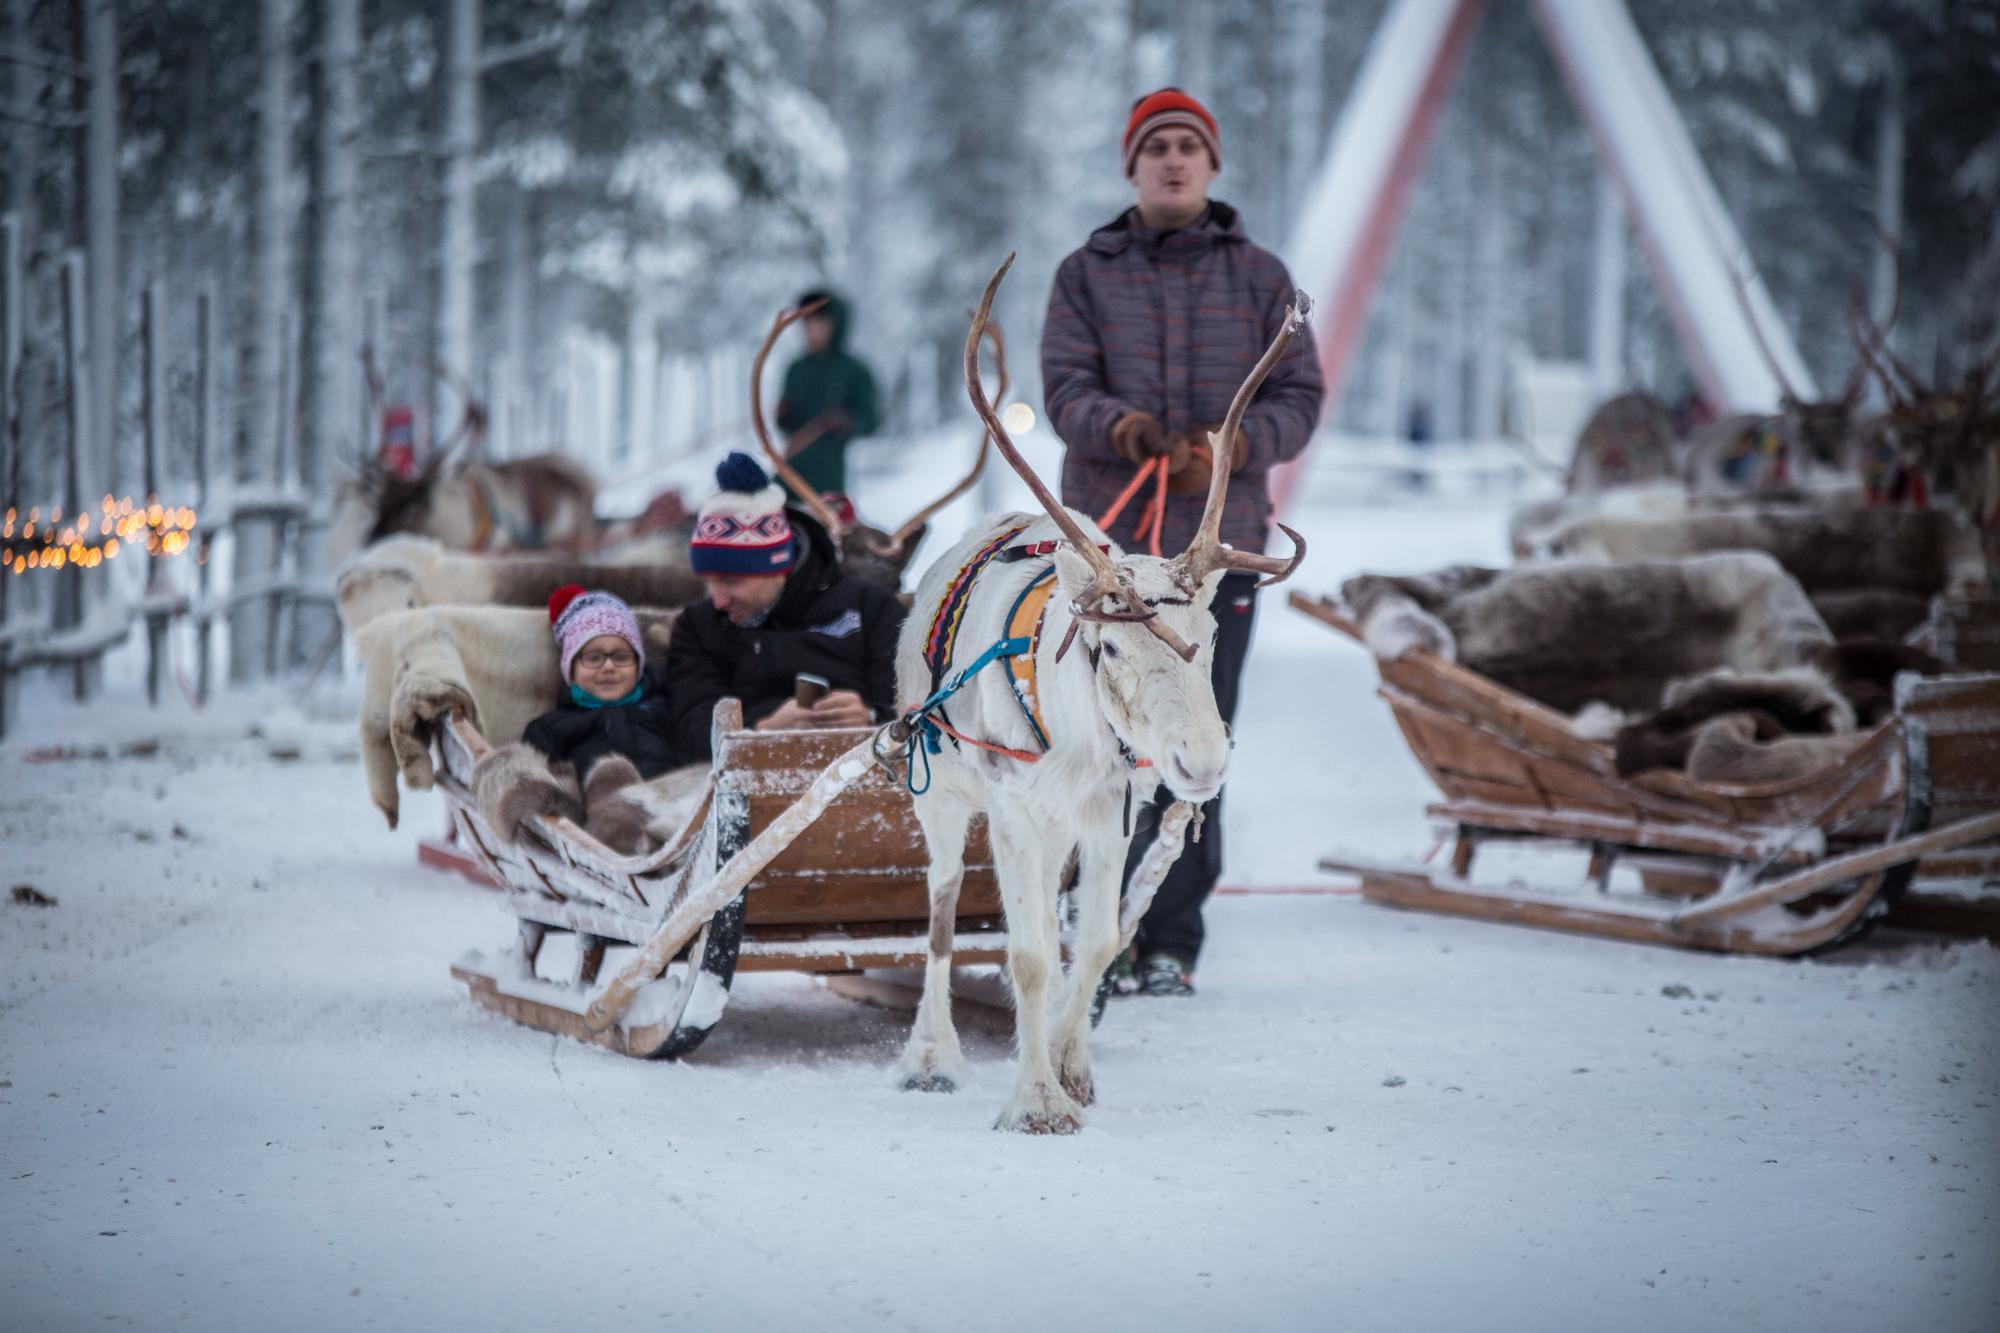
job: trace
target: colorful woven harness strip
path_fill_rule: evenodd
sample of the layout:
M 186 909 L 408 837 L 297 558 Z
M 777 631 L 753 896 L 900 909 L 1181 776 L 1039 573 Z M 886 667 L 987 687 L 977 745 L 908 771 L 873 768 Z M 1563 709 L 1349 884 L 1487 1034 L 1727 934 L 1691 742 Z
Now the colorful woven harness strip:
M 933 693 L 937 690 L 950 663 L 965 608 L 978 573 L 1028 526 L 1024 524 L 1007 529 L 973 555 L 955 576 L 931 623 L 924 645 L 924 659 L 931 672 Z
M 1037 690 L 1036 661 L 1048 601 L 1056 586 L 1053 566 L 1030 583 L 1018 597 L 1009 615 L 1006 630 L 1008 638 L 1016 643 L 1026 639 L 1025 651 L 1006 655 L 1003 659 L 1013 687 L 1013 692 L 1043 752 L 1050 748 L 1047 730 L 1042 718 Z

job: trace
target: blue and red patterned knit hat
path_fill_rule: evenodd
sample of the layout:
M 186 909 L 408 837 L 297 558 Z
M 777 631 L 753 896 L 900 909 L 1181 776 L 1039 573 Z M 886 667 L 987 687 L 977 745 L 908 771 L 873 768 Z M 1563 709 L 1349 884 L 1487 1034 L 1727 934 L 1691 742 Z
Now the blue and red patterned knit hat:
M 797 560 L 797 544 L 784 505 L 784 491 L 775 485 L 757 462 L 744 453 L 730 453 L 715 471 L 720 491 L 701 506 L 690 548 L 690 564 L 696 575 L 788 575 Z

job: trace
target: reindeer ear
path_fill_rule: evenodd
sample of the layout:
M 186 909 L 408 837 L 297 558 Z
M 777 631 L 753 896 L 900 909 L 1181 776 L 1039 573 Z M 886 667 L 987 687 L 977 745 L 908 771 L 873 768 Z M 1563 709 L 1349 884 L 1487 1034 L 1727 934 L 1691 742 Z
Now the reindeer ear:
M 1066 546 L 1058 546 L 1054 555 L 1057 583 L 1066 600 L 1073 600 L 1085 590 L 1094 579 L 1094 571 L 1088 561 Z
M 1200 585 L 1198 604 L 1204 608 L 1212 607 L 1213 601 L 1223 579 L 1229 571 L 1225 568 L 1217 568 L 1204 577 Z

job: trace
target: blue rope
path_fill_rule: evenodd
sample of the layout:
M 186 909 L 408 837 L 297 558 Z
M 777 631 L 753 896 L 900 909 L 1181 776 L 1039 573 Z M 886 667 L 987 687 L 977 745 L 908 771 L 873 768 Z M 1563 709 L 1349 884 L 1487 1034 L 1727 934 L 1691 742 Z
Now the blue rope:
M 981 670 L 996 660 L 1028 652 L 1032 641 L 1026 637 L 998 639 L 972 663 L 940 687 L 917 708 L 903 719 L 910 729 L 906 757 L 906 783 L 912 795 L 920 795 L 927 791 L 931 782 L 930 756 L 941 752 L 942 734 L 929 715 L 965 686 Z M 922 788 L 916 785 L 916 761 L 920 756 L 924 762 L 924 779 Z

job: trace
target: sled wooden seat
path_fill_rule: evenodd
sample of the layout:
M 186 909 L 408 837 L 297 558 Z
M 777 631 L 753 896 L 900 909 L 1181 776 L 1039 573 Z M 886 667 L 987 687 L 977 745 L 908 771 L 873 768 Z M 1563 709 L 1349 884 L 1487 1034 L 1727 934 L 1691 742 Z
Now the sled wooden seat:
M 713 759 L 700 801 L 680 832 L 652 854 L 624 857 L 567 819 L 535 818 L 515 845 L 505 844 L 483 820 L 469 788 L 473 767 L 489 747 L 474 726 L 456 715 L 440 727 L 434 743 L 438 777 L 459 842 L 506 891 L 521 928 L 518 943 L 496 959 L 468 953 L 452 969 L 478 1004 L 531 1026 L 641 1057 L 676 1057 L 694 1050 L 719 1020 L 736 971 L 770 970 L 831 973 L 924 965 L 928 950 L 927 852 L 910 797 L 900 782 L 879 766 L 846 756 L 873 734 L 870 729 L 760 733 L 743 728 L 740 703 L 723 700 L 713 722 Z M 727 873 L 745 869 L 750 851 L 791 811 L 791 824 L 829 770 L 844 764 L 841 789 L 815 818 L 777 830 L 778 850 L 754 868 L 741 891 L 680 940 L 616 1022 L 598 1030 L 585 1018 L 608 990 L 597 980 L 608 949 L 652 946 L 673 914 Z M 1001 904 L 981 823 L 970 834 L 955 931 L 954 960 L 961 965 L 1004 961 L 1005 941 Z M 564 981 L 544 979 L 534 969 L 551 933 L 573 934 L 577 963 Z
M 1796 779 L 1747 787 L 1700 782 L 1670 770 L 1620 777 L 1610 746 L 1579 736 L 1557 712 L 1458 663 L 1418 650 L 1378 664 L 1384 698 L 1414 755 L 1446 799 L 1428 809 L 1457 836 L 1448 869 L 1336 855 L 1321 866 L 1360 878 L 1363 897 L 1388 904 L 1686 947 L 1771 954 L 1797 954 L 1843 941 L 1882 916 L 1908 885 L 1917 858 L 1967 855 L 1959 849 L 2000 834 L 2000 675 L 1908 680 L 1896 715 L 1869 733 L 1839 762 Z M 1527 839 L 1589 853 L 1580 890 L 1475 884 L 1469 873 L 1482 845 Z M 1292 593 L 1291 606 L 1358 641 L 1362 635 L 1337 600 Z M 1640 879 L 1638 893 L 1617 891 L 1612 871 L 1621 862 Z

